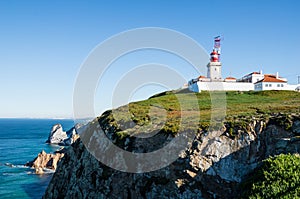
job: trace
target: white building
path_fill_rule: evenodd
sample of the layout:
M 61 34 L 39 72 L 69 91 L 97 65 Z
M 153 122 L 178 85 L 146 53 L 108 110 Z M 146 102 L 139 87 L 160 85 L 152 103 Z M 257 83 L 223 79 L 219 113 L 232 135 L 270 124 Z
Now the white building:
M 221 72 L 222 70 L 222 64 L 219 60 L 220 52 L 220 38 L 215 38 L 215 43 L 214 48 L 212 52 L 210 61 L 207 66 L 207 77 L 203 76 L 199 76 L 198 78 L 190 80 L 188 83 L 188 87 L 190 91 L 196 92 L 200 92 L 203 90 L 212 90 L 219 91 L 217 90 L 234 91 L 249 91 L 253 90 L 257 91 L 268 90 L 294 90 L 300 91 L 300 84 L 296 85 L 289 85 L 286 78 L 280 77 L 278 73 L 274 75 L 270 74 L 263 74 L 262 71 L 258 72 L 253 72 L 247 75 L 246 75 L 239 79 L 232 77 L 228 77 L 223 80 Z
M 258 72 L 253 72 L 249 74 L 242 77 L 243 78 L 238 79 L 238 82 L 245 82 L 254 83 L 259 81 L 263 79 L 264 79 L 264 75 L 263 75 L 262 71 Z
M 270 74 L 263 74 L 261 69 L 261 71 L 259 72 L 253 72 L 249 74 L 244 76 L 236 81 L 241 82 L 248 82 L 255 83 L 262 80 L 267 77 L 270 77 L 280 80 L 287 82 L 287 79 L 279 76 L 279 74 L 277 71 L 276 75 Z
M 289 90 L 288 86 L 287 81 L 282 80 L 272 76 L 268 76 L 266 75 L 264 79 L 261 80 L 254 83 L 254 88 L 256 91 L 269 90 Z

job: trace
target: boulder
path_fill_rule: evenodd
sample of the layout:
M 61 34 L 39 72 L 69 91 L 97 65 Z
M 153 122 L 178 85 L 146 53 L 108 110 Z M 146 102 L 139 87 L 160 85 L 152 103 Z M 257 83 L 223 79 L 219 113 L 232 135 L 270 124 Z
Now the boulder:
M 48 154 L 43 150 L 39 153 L 35 159 L 31 161 L 26 163 L 25 166 L 28 166 L 34 169 L 36 174 L 43 174 L 46 170 L 55 171 L 57 167 L 57 164 L 59 161 L 64 155 L 64 149 L 60 149 L 62 150 L 58 151 L 54 154 Z

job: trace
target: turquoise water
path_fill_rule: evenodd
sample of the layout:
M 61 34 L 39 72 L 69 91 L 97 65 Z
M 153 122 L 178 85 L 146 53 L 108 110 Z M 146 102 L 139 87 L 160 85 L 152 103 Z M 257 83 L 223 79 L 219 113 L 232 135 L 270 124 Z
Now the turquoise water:
M 74 124 L 73 120 L 36 119 L 0 119 L 0 199 L 11 198 L 41 198 L 53 174 L 36 175 L 32 169 L 22 166 L 28 161 L 33 160 L 41 150 L 45 150 L 47 152 L 54 152 L 59 147 L 49 145 L 45 143 L 51 128 L 55 124 L 59 123 L 63 125 L 64 130 L 69 130 Z

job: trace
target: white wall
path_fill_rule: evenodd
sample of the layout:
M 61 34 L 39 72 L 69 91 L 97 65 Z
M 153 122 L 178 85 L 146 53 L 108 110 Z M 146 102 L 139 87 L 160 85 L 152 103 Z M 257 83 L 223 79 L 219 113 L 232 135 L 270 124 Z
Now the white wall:
M 264 75 L 262 74 L 252 74 L 252 78 L 251 76 L 252 80 L 252 83 L 255 83 L 263 79 L 264 79 Z
M 254 90 L 254 84 L 250 83 L 238 82 L 198 82 L 189 86 L 189 89 L 194 92 L 201 92 L 201 90 L 220 91 L 224 90 L 227 91 L 247 91 Z
M 210 91 L 223 91 L 221 90 L 228 91 L 249 91 L 254 90 L 258 91 L 265 90 L 290 90 L 295 91 L 297 87 L 300 87 L 300 84 L 296 85 L 290 85 L 286 83 L 282 83 L 272 82 L 273 83 L 261 82 L 256 84 L 251 83 L 239 82 L 200 82 L 200 81 L 193 83 L 190 80 L 189 85 L 189 90 L 195 92 L 201 92 L 201 90 Z M 269 84 L 273 85 L 270 88 Z M 280 84 L 280 87 L 277 86 L 277 84 Z M 266 87 L 266 84 L 268 84 L 268 87 Z M 283 84 L 283 87 L 281 87 L 281 84 Z M 256 85 L 256 89 L 255 86 L 255 85 Z M 258 86 L 260 85 L 261 87 Z
M 295 85 L 291 85 L 287 84 L 286 88 L 288 88 L 285 90 L 296 90 L 296 88 L 300 86 L 300 84 Z
M 255 85 L 255 90 L 259 91 L 264 90 L 295 90 L 295 87 L 294 89 L 290 89 L 290 88 L 287 84 L 287 83 L 270 82 L 261 82 L 256 84 Z
M 299 88 L 300 84 L 296 85 L 290 85 L 286 83 L 273 83 L 261 82 L 256 84 L 255 85 L 255 89 L 256 91 L 267 90 L 288 90 L 295 91 L 298 86 Z M 269 84 L 271 84 L 272 85 L 270 88 Z M 280 84 L 280 86 L 279 88 L 277 85 Z M 283 88 L 281 85 L 281 84 L 283 84 Z M 268 86 L 265 85 L 267 85 L 268 83 Z

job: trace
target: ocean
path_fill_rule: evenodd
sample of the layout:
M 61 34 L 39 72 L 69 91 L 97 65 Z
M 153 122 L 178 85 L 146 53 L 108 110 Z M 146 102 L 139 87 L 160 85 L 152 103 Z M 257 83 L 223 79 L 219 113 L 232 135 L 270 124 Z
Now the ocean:
M 74 124 L 73 120 L 43 119 L 0 119 L 0 199 L 13 198 L 41 198 L 45 191 L 52 176 L 51 174 L 38 175 L 34 174 L 34 170 L 23 166 L 27 162 L 33 160 L 40 151 L 44 150 L 47 152 L 53 152 L 59 148 L 59 146 L 52 146 L 44 142 L 46 141 L 52 126 L 58 123 L 62 124 L 64 131 L 69 130 Z

